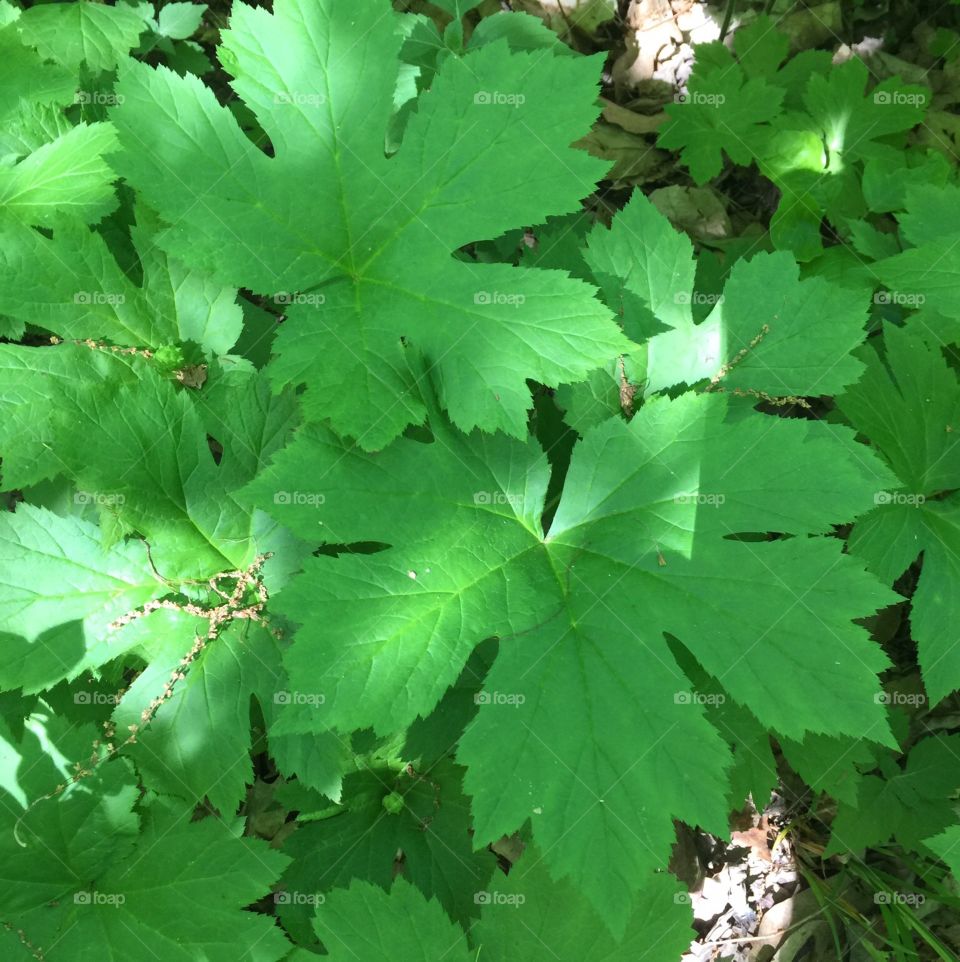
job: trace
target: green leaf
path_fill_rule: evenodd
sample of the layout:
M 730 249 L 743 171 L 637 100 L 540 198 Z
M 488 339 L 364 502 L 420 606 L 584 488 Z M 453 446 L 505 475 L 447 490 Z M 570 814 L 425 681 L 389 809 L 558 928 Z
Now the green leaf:
M 691 941 L 689 898 L 669 876 L 653 876 L 635 905 L 624 940 L 617 942 L 598 925 L 597 916 L 569 884 L 552 882 L 538 853 L 532 849 L 512 868 L 509 876 L 474 894 L 478 904 L 484 907 L 482 921 L 469 932 L 476 949 L 469 951 L 462 931 L 451 924 L 436 905 L 399 877 L 388 892 L 358 881 L 329 895 L 318 907 L 315 928 L 334 960 L 348 959 L 347 946 L 407 960 L 471 960 L 481 958 L 497 962 L 518 958 L 538 962 L 570 957 L 587 962 L 616 962 L 637 959 L 654 945 L 664 958 L 677 956 Z
M 72 130 L 73 126 L 63 111 L 59 107 L 42 104 L 31 104 L 23 102 L 15 116 L 6 123 L 0 135 L 0 158 L 5 166 L 11 166 L 24 157 L 56 140 Z
M 99 764 L 83 781 L 70 784 L 73 763 L 89 764 L 99 732 L 91 725 L 79 726 L 43 711 L 28 718 L 22 738 L 14 739 L 9 732 L 0 727 L 0 751 L 4 760 L 0 772 L 0 821 L 2 825 L 2 872 L 0 894 L 6 916 L 42 907 L 59 899 L 72 901 L 73 892 L 108 869 L 113 860 L 123 858 L 132 850 L 139 832 L 139 820 L 132 810 L 139 796 L 132 774 L 125 763 Z M 64 783 L 68 788 L 53 799 L 42 797 Z
M 343 775 L 350 767 L 353 758 L 349 742 L 337 733 L 331 731 L 313 735 L 270 735 L 269 742 L 271 753 L 282 773 L 289 777 L 295 776 L 299 783 L 311 788 L 337 803 L 341 802 Z M 274 701 L 288 692 L 275 692 Z
M 110 624 L 120 615 L 164 593 L 165 588 L 152 572 L 143 545 L 134 543 L 119 545 L 103 550 L 96 526 L 73 517 L 63 518 L 43 509 L 22 503 L 15 512 L 0 514 L 0 541 L 3 545 L 0 563 L 0 630 L 17 633 L 32 641 L 48 629 L 73 621 L 82 621 L 84 636 L 88 641 L 100 640 L 108 633 Z M 94 498 L 100 495 L 95 492 L 79 492 L 78 498 Z
M 570 385 L 562 385 L 556 395 L 557 403 L 562 410 L 565 422 L 582 436 L 590 429 L 611 418 L 624 415 L 623 401 L 624 378 L 630 387 L 639 390 L 645 380 L 646 363 L 646 352 L 638 350 L 609 361 L 604 367 L 592 372 L 586 381 Z
M 505 38 L 512 50 L 519 51 L 551 50 L 558 54 L 566 53 L 573 54 L 572 50 L 561 41 L 557 34 L 548 28 L 541 19 L 526 13 L 505 11 L 484 17 L 472 32 L 467 47 L 469 51 Z
M 858 791 L 863 778 L 862 772 L 876 767 L 877 761 L 872 744 L 859 738 L 832 737 L 816 734 L 807 734 L 801 742 L 781 738 L 781 748 L 791 765 L 809 786 L 816 792 L 827 792 L 839 801 L 852 806 L 856 805 Z
M 475 7 L 479 5 L 482 0 L 430 0 L 433 4 L 458 19 Z
M 871 211 L 886 212 L 903 210 L 907 203 L 906 195 L 909 188 L 916 184 L 942 188 L 952 176 L 952 166 L 939 152 L 919 149 L 903 151 L 891 149 L 883 152 L 879 151 L 864 164 L 863 193 Z
M 680 150 L 683 163 L 688 167 L 695 182 L 700 186 L 721 172 L 724 152 L 736 163 L 747 166 L 754 158 L 761 126 L 779 115 L 784 92 L 781 88 L 770 86 L 760 75 L 748 79 L 743 69 L 720 44 L 710 45 L 715 62 L 709 72 L 696 71 L 691 75 L 687 92 L 678 103 L 667 108 L 668 120 L 659 131 L 658 146 Z
M 66 414 L 67 399 L 72 393 L 77 382 L 91 384 L 109 380 L 119 383 L 137 381 L 135 368 L 143 362 L 138 358 L 90 349 L 85 346 L 65 344 L 41 349 L 4 344 L 0 348 L 0 449 L 3 455 L 2 474 L 5 490 L 25 488 L 62 471 L 65 464 L 55 450 L 55 439 Z
M 184 678 L 160 707 L 152 723 L 137 735 L 137 742 L 124 752 L 136 761 L 143 782 L 155 791 L 200 802 L 205 798 L 225 816 L 232 815 L 243 797 L 246 785 L 253 782 L 250 728 L 251 698 L 256 698 L 270 711 L 276 695 L 287 687 L 276 643 L 267 630 L 255 625 L 239 626 L 234 622 L 206 647 Z M 148 649 L 149 664 L 128 689 L 112 717 L 119 731 L 127 731 L 130 725 L 142 726 L 141 713 L 163 692 L 168 679 L 193 646 L 197 632 L 205 632 L 207 623 L 182 616 L 166 631 L 154 623 Z
M 58 221 L 52 237 L 10 221 L 0 229 L 0 310 L 72 340 L 107 340 L 113 344 L 157 348 L 179 341 L 194 341 L 209 354 L 225 354 L 236 342 L 242 326 L 242 313 L 236 302 L 236 289 L 226 287 L 193 268 L 166 255 L 154 245 L 157 227 L 156 217 L 142 207 L 137 210 L 138 224 L 132 228 L 132 238 L 143 272 L 140 288 L 123 273 L 102 235 L 83 226 L 74 218 Z
M 169 340 L 194 341 L 209 355 L 226 355 L 236 343 L 242 331 L 243 319 L 235 288 L 226 287 L 185 263 L 168 256 L 154 243 L 161 227 L 154 214 L 142 207 L 137 210 L 137 224 L 131 232 L 144 274 L 142 295 L 145 310 L 164 319 L 175 319 L 175 329 L 168 328 L 159 335 Z
M 712 699 L 707 696 L 707 716 L 730 746 L 733 753 L 733 764 L 728 774 L 730 779 L 729 806 L 732 811 L 741 809 L 747 797 L 751 797 L 758 810 L 763 810 L 779 780 L 776 764 L 771 747 L 768 733 L 746 709 L 727 699 L 715 683 L 708 687 L 718 689 Z M 709 690 L 706 686 L 702 690 L 698 685 L 698 690 L 705 694 Z
M 37 49 L 44 56 L 74 71 L 84 63 L 93 73 L 115 68 L 120 60 L 138 43 L 140 33 L 146 29 L 147 25 L 141 14 L 133 7 L 123 4 L 113 7 L 85 0 L 75 2 L 43 4 L 24 10 L 18 21 L 18 28 L 24 43 Z
M 160 9 L 157 19 L 159 35 L 173 39 L 186 39 L 196 32 L 200 25 L 204 14 L 207 9 L 207 4 L 197 4 L 190 2 L 174 2 L 167 4 Z
M 397 155 L 384 159 L 383 136 L 392 107 L 400 35 L 385 0 L 365 0 L 357 6 L 280 0 L 273 14 L 237 3 L 221 50 L 237 90 L 269 135 L 275 156 L 270 159 L 252 145 L 231 116 L 197 80 L 132 64 L 121 70 L 123 102 L 112 114 L 125 148 L 120 170 L 172 227 L 159 241 L 169 252 L 228 281 L 264 294 L 283 294 L 289 305 L 270 370 L 276 384 L 307 383 L 306 412 L 375 449 L 424 416 L 400 337 L 410 339 L 440 371 L 443 401 L 458 425 L 523 435 L 530 399 L 526 378 L 549 384 L 579 379 L 627 344 L 587 286 L 557 274 L 451 260 L 450 253 L 467 243 L 574 209 L 602 173 L 601 164 L 568 147 L 594 119 L 597 64 L 593 59 L 513 53 L 501 42 L 444 62 L 429 90 L 421 95 Z M 366 64 L 361 98 L 352 72 L 332 69 L 342 48 Z M 535 169 L 516 162 L 533 143 L 548 145 Z M 319 181 L 330 185 L 321 195 L 310 187 Z M 168 125 L 170 110 L 180 117 L 175 130 Z
M 462 790 L 463 770 L 447 760 L 414 775 L 378 767 L 347 776 L 343 789 L 344 809 L 331 817 L 300 825 L 283 848 L 294 860 L 283 876 L 284 889 L 289 892 L 323 892 L 349 885 L 352 879 L 362 878 L 388 890 L 395 873 L 396 853 L 403 851 L 403 875 L 427 897 L 437 899 L 452 918 L 466 925 L 478 912 L 475 893 L 485 890 L 496 867 L 496 859 L 488 850 L 472 851 L 469 802 Z M 297 899 L 289 895 L 283 904 L 294 905 Z
M 327 897 L 318 910 L 315 925 L 316 932 L 327 948 L 331 962 L 345 962 L 356 958 L 358 950 L 364 953 L 361 958 L 395 958 L 410 962 L 473 962 L 463 931 L 450 920 L 436 901 L 426 901 L 416 888 L 402 878 L 397 878 L 388 894 L 378 887 L 362 881 L 354 881 L 348 889 L 338 890 Z
M 737 30 L 734 36 L 734 43 L 737 59 L 745 74 L 749 78 L 757 76 L 771 78 L 775 76 L 780 65 L 787 57 L 790 45 L 790 39 L 788 35 L 777 30 L 774 20 L 767 16 L 759 16 L 751 23 Z
M 67 473 L 83 490 L 99 492 L 103 503 L 123 531 L 135 530 L 155 542 L 152 558 L 165 578 L 209 577 L 219 571 L 248 567 L 256 555 L 255 540 L 262 527 L 258 517 L 232 499 L 230 490 L 248 481 L 263 459 L 282 444 L 293 422 L 290 395 L 273 397 L 260 375 L 246 375 L 219 396 L 211 397 L 211 423 L 219 425 L 216 439 L 223 449 L 219 465 L 215 462 L 201 414 L 207 403 L 205 395 L 177 389 L 147 368 L 136 385 L 119 384 L 84 386 L 63 393 L 71 406 L 70 422 L 58 433 L 56 451 Z M 283 552 L 297 551 L 289 536 Z
M 960 877 L 960 826 L 953 825 L 937 836 L 925 840 L 926 846 L 934 851 L 949 867 L 955 878 Z
M 34 105 L 64 105 L 73 102 L 76 88 L 76 80 L 72 72 L 60 66 L 46 63 L 46 58 L 24 44 L 17 30 L 16 23 L 21 11 L 13 10 L 14 19 L 7 21 L 0 29 L 0 119 L 6 128 L 24 108 Z
M 615 217 L 609 230 L 598 224 L 588 235 L 584 255 L 585 260 L 607 293 L 607 302 L 621 314 L 626 331 L 638 341 L 666 328 L 684 328 L 692 325 L 690 294 L 694 286 L 695 264 L 692 244 L 686 235 L 674 229 L 670 223 L 642 193 L 635 191 L 629 203 Z M 613 278 L 623 287 L 622 293 L 610 291 L 610 282 Z
M 57 452 L 80 488 L 101 493 L 122 530 L 136 530 L 158 545 L 152 559 L 166 578 L 197 577 L 250 564 L 255 553 L 250 540 L 250 515 L 229 499 L 208 444 L 196 406 L 187 392 L 178 392 L 173 385 L 146 369 L 138 385 L 77 389 L 70 398 L 72 413 L 70 428 L 58 440 Z
M 913 599 L 911 621 L 924 682 L 931 701 L 936 703 L 960 685 L 960 652 L 952 642 L 952 625 L 960 614 L 960 596 L 956 591 L 960 542 L 960 497 L 955 493 L 960 475 L 960 448 L 955 437 L 960 425 L 960 386 L 940 352 L 913 331 L 885 327 L 886 359 L 869 351 L 865 376 L 838 399 L 839 406 L 860 433 L 867 435 L 898 476 L 893 487 L 880 487 L 875 494 L 876 509 L 857 523 L 850 535 L 850 550 L 890 584 L 923 552 L 923 567 Z
M 653 336 L 648 342 L 647 391 L 652 392 L 683 382 L 692 384 L 709 377 L 723 390 L 749 394 L 764 393 L 771 396 L 816 395 L 835 393 L 858 378 L 864 366 L 850 353 L 864 339 L 868 305 L 866 291 L 841 288 L 817 277 L 801 280 L 795 259 L 785 252 L 757 254 L 749 260 L 736 260 L 721 295 L 704 297 L 715 306 L 704 322 L 695 325 L 691 305 L 701 297 L 693 288 L 695 267 L 691 245 L 647 199 L 636 193 L 629 205 L 614 218 L 610 232 L 596 227 L 589 236 L 586 258 L 600 277 L 614 275 L 634 300 L 623 300 L 624 321 L 649 327 L 652 319 L 668 324 L 673 329 Z
M 111 124 L 98 123 L 90 125 L 80 124 L 51 142 L 40 147 L 12 168 L 0 169 L 0 207 L 26 223 L 34 226 L 53 227 L 66 211 L 87 223 L 95 223 L 117 206 L 112 184 L 115 176 L 102 157 L 116 147 L 116 134 Z
M 922 121 L 931 95 L 929 88 L 916 85 L 905 85 L 896 77 L 881 82 L 869 95 L 864 92 L 870 75 L 866 64 L 858 58 L 853 58 L 836 66 L 826 75 L 813 74 L 810 78 L 803 98 L 810 116 L 822 131 L 832 167 L 871 156 L 871 141 L 908 130 Z
M 923 840 L 945 829 L 956 820 L 951 800 L 960 779 L 960 736 L 933 736 L 924 739 L 911 749 L 904 770 L 887 779 L 869 775 L 861 781 L 856 806 L 841 803 L 834 821 L 826 855 L 884 844 L 895 836 L 900 843 L 915 850 L 921 846 Z
M 101 235 L 73 219 L 63 219 L 50 237 L 29 227 L 8 221 L 0 227 L 0 310 L 69 339 L 106 339 L 113 343 L 137 346 L 162 344 L 174 339 L 166 331 L 167 318 L 150 311 L 135 287 L 119 268 Z
M 569 41 L 575 28 L 589 35 L 594 34 L 598 26 L 616 17 L 617 7 L 615 0 L 567 0 L 562 4 L 553 4 L 549 6 L 537 4 L 538 12 L 543 15 L 548 26 Z
M 519 958 L 533 962 L 553 962 L 557 959 L 575 958 L 580 962 L 634 962 L 653 952 L 657 958 L 670 959 L 679 958 L 689 946 L 692 937 L 689 897 L 672 876 L 665 873 L 647 879 L 634 903 L 623 939 L 616 942 L 603 927 L 594 910 L 570 881 L 553 881 L 546 869 L 546 863 L 540 852 L 531 847 L 512 868 L 506 878 L 499 877 L 491 882 L 492 891 L 479 892 L 484 907 L 481 922 L 471 930 L 471 938 L 478 948 L 478 958 L 490 962 L 506 962 Z
M 956 321 L 960 319 L 956 302 L 960 284 L 960 263 L 956 251 L 958 231 L 955 215 L 960 207 L 960 190 L 955 186 L 918 185 L 909 188 L 906 193 L 905 211 L 898 215 L 901 237 L 913 246 L 874 265 L 874 270 L 887 289 L 880 297 L 888 303 L 894 303 L 909 309 L 923 309 Z M 954 340 L 955 325 L 948 329 L 941 319 L 930 324 L 931 334 L 944 340 Z
M 318 709 L 286 711 L 277 731 L 373 728 L 387 734 L 429 711 L 456 677 L 473 647 L 490 634 L 502 638 L 500 653 L 480 695 L 481 710 L 461 741 L 458 759 L 467 766 L 467 791 L 473 795 L 477 844 L 493 841 L 531 819 L 555 876 L 575 875 L 611 925 L 622 932 L 637 877 L 663 861 L 673 834 L 671 817 L 718 826 L 725 820 L 725 750 L 663 642 L 664 630 L 678 637 L 736 700 L 748 706 L 763 724 L 800 737 L 804 731 L 863 734 L 889 742 L 883 707 L 873 700 L 886 659 L 849 620 L 895 600 L 828 540 L 797 538 L 764 544 L 726 540 L 734 532 L 819 532 L 869 509 L 879 479 L 891 477 L 846 431 L 821 424 L 755 417 L 727 420 L 723 397 L 690 395 L 646 404 L 629 425 L 613 419 L 588 434 L 575 452 L 562 499 L 546 537 L 537 523 L 547 481 L 543 456 L 530 444 L 456 436 L 436 422 L 432 444 L 401 440 L 377 455 L 365 455 L 323 431 L 304 432 L 245 493 L 296 531 L 333 543 L 376 541 L 397 546 L 379 554 L 313 558 L 276 600 L 280 612 L 302 625 L 285 659 L 292 685 L 325 695 Z M 742 658 L 744 638 L 791 666 L 790 692 L 769 689 L 760 658 Z M 638 756 L 634 741 L 619 738 L 627 726 L 648 749 Z M 837 641 L 857 656 L 836 664 Z M 687 783 L 695 759 L 700 789 L 694 794 Z M 512 745 L 508 758 L 490 746 Z M 823 490 L 828 466 L 834 489 Z
M 43 905 L 10 919 L 34 945 L 43 945 L 45 958 L 53 962 L 90 962 L 105 958 L 130 959 L 140 957 L 146 945 L 172 962 L 234 962 L 245 955 L 253 962 L 277 962 L 288 953 L 290 945 L 269 917 L 241 911 L 267 892 L 287 861 L 261 840 L 238 838 L 225 825 L 209 818 L 194 823 L 178 814 L 158 812 L 150 818 L 131 852 L 119 854 L 108 868 L 94 878 L 77 879 L 73 893 L 54 907 Z
M 851 353 L 864 339 L 869 304 L 860 292 L 835 286 L 816 277 L 801 280 L 796 262 L 787 253 L 775 253 L 738 261 L 732 269 L 721 300 L 704 323 L 702 337 L 708 341 L 712 334 L 718 342 L 719 355 L 731 369 L 721 378 L 724 390 L 757 391 L 776 396 L 833 394 L 859 378 L 863 365 Z

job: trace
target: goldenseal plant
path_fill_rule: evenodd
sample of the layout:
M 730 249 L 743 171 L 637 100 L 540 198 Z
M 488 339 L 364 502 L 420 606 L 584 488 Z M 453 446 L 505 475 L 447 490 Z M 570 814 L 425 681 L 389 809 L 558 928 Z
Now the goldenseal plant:
M 837 804 L 827 854 L 892 843 L 956 870 L 959 734 L 912 735 L 884 676 L 893 661 L 868 628 L 882 609 L 907 604 L 926 698 L 939 703 L 957 689 L 956 501 L 960 390 L 949 345 L 957 338 L 954 174 L 849 212 L 820 182 L 837 168 L 875 199 L 922 110 L 894 83 L 869 90 L 865 65 L 787 55 L 783 40 L 763 17 L 727 47 L 708 45 L 660 136 L 701 182 L 753 158 L 785 193 L 764 250 L 738 249 L 706 286 L 705 254 L 640 191 L 576 229 L 609 166 L 577 146 L 597 119 L 603 56 L 579 56 L 534 17 L 445 0 L 426 13 L 399 13 L 385 0 L 275 0 L 272 10 L 234 2 L 214 53 L 203 5 L 50 3 L 22 10 L 0 0 L 0 453 L 8 509 L 0 517 L 0 922 L 3 958 L 60 962 L 158 957 L 175 962 L 349 960 L 678 960 L 692 939 L 690 894 L 670 870 L 678 822 L 724 837 L 748 795 L 762 811 L 785 766 Z M 769 159 L 783 132 L 830 141 L 838 114 L 855 117 L 826 169 L 793 171 Z M 845 226 L 860 268 L 842 276 L 818 235 L 824 217 Z M 815 200 L 791 206 L 787 188 Z

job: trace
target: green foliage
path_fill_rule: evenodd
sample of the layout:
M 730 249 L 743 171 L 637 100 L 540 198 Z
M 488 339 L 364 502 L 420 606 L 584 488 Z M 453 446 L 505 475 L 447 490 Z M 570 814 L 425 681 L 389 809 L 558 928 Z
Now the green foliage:
M 85 0 L 73 3 L 36 5 L 24 12 L 17 25 L 24 43 L 37 49 L 40 54 L 72 70 L 84 66 L 93 72 L 111 70 L 137 43 L 140 34 L 147 26 L 138 8 L 122 4 L 113 8 Z
M 391 113 L 400 36 L 378 1 L 332 7 L 293 0 L 278 4 L 274 15 L 238 4 L 223 40 L 220 59 L 274 146 L 270 160 L 247 140 L 230 114 L 196 80 L 130 63 L 121 73 L 122 103 L 113 114 L 124 149 L 118 169 L 174 228 L 158 241 L 168 253 L 263 295 L 278 295 L 291 322 L 281 329 L 269 370 L 275 385 L 307 383 L 306 412 L 311 419 L 325 419 L 368 448 L 379 448 L 425 414 L 403 340 L 412 340 L 439 369 L 444 404 L 459 427 L 525 433 L 526 380 L 576 380 L 627 344 L 588 287 L 556 274 L 452 261 L 451 252 L 468 242 L 574 209 L 602 173 L 602 165 L 567 145 L 585 132 L 595 115 L 596 60 L 548 57 L 512 53 L 504 42 L 485 45 L 467 58 L 447 58 L 407 124 L 401 149 L 389 160 L 383 156 L 385 130 Z M 504 185 L 498 168 L 520 156 L 533 140 L 545 146 L 538 167 Z M 333 68 L 341 48 L 366 64 L 363 101 L 356 98 L 353 78 Z M 568 89 L 562 113 L 556 111 L 554 91 Z M 180 118 L 176 132 L 169 129 L 168 111 L 173 104 Z
M 721 172 L 723 154 L 743 167 L 755 162 L 782 194 L 769 229 L 776 248 L 792 251 L 799 261 L 813 260 L 823 249 L 821 225 L 824 218 L 839 226 L 847 218 L 862 218 L 871 207 L 859 182 L 865 165 L 897 154 L 889 147 L 923 119 L 932 91 L 891 78 L 868 90 L 868 67 L 856 57 L 833 67 L 827 52 L 805 51 L 779 67 L 787 53 L 787 39 L 763 16 L 738 33 L 734 53 L 718 42 L 699 47 L 686 94 L 668 110 L 670 118 L 657 139 L 661 146 L 678 148 L 695 181 L 701 185 Z
M 895 487 L 876 493 L 876 508 L 857 523 L 850 535 L 850 551 L 861 558 L 885 581 L 892 582 L 923 550 L 924 566 L 914 595 L 911 619 L 926 690 L 935 702 L 955 689 L 960 665 L 960 652 L 952 639 L 952 626 L 959 615 L 957 589 L 960 506 L 953 490 L 960 472 L 960 450 L 953 436 L 955 423 L 960 420 L 960 387 L 940 352 L 910 329 L 887 328 L 884 339 L 885 359 L 872 352 L 864 377 L 840 397 L 841 408 L 858 431 L 869 437 L 897 474 Z
M 960 740 L 957 736 L 925 738 L 911 750 L 902 771 L 888 762 L 882 765 L 886 778 L 866 774 L 858 786 L 856 804 L 841 804 L 833 826 L 833 832 L 828 851 L 853 851 L 887 842 L 892 836 L 909 848 L 918 849 L 924 838 L 937 833 L 954 822 L 955 816 L 950 797 L 960 779 L 960 760 L 957 750 Z
M 271 9 L 234 3 L 209 72 L 211 17 L 203 5 L 48 3 L 21 11 L 0 1 L 0 465 L 9 510 L 0 517 L 0 847 L 0 944 L 12 960 L 140 959 L 144 946 L 177 962 L 343 959 L 677 959 L 691 940 L 690 898 L 670 873 L 677 821 L 723 836 L 748 794 L 761 809 L 787 769 L 836 804 L 827 856 L 891 844 L 956 868 L 957 734 L 916 734 L 885 672 L 904 665 L 902 638 L 879 630 L 883 608 L 907 608 L 920 674 L 913 703 L 946 701 L 958 688 L 960 393 L 956 380 L 958 193 L 951 164 L 910 139 L 930 92 L 894 79 L 872 85 L 860 59 L 832 66 L 825 50 L 796 55 L 766 17 L 737 32 L 733 46 L 701 45 L 686 94 L 669 106 L 659 145 L 676 148 L 697 184 L 752 163 L 780 192 L 768 229 L 711 243 L 670 223 L 697 205 L 609 190 L 606 166 L 580 147 L 596 118 L 602 56 L 580 56 L 558 38 L 607 21 L 609 2 L 584 3 L 567 26 L 455 0 L 401 15 L 385 0 L 276 0 Z

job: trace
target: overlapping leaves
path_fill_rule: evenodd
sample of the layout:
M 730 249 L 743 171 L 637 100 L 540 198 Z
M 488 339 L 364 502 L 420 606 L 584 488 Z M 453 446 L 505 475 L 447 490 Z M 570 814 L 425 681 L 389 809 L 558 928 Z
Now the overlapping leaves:
M 889 472 L 845 430 L 800 421 L 730 417 L 724 397 L 691 395 L 648 403 L 632 422 L 609 421 L 588 434 L 575 453 L 555 515 L 545 535 L 539 523 L 548 477 L 546 459 L 534 443 L 454 434 L 436 420 L 431 444 L 403 439 L 379 454 L 367 455 L 320 428 L 305 429 L 246 495 L 308 539 L 337 544 L 372 541 L 393 545 L 381 554 L 314 558 L 276 600 L 279 610 L 302 626 L 285 660 L 292 684 L 324 696 L 321 706 L 282 712 L 277 731 L 396 730 L 431 710 L 483 637 L 500 636 L 500 653 L 484 686 L 479 714 L 461 741 L 458 756 L 466 765 L 478 843 L 494 840 L 530 821 L 556 875 L 575 875 L 617 928 L 624 923 L 637 880 L 663 860 L 672 833 L 671 816 L 703 824 L 722 824 L 725 747 L 705 719 L 663 637 L 676 636 L 763 724 L 800 738 L 807 731 L 858 734 L 874 727 L 884 741 L 883 708 L 875 702 L 876 676 L 886 660 L 850 620 L 896 599 L 841 553 L 839 542 L 805 535 L 827 531 L 831 522 L 867 511 Z M 743 655 L 755 647 L 791 665 L 792 695 L 770 687 L 761 662 Z M 692 792 L 686 778 L 693 758 L 712 792 Z M 776 531 L 796 536 L 767 542 L 735 540 L 733 535 Z M 276 504 L 279 490 L 302 492 L 288 504 Z M 838 643 L 852 656 L 836 665 Z M 507 760 L 492 746 L 513 745 Z
M 457 425 L 522 435 L 529 398 L 526 377 L 549 383 L 580 378 L 627 343 L 588 287 L 558 274 L 452 260 L 452 252 L 468 243 L 574 208 L 604 172 L 601 163 L 567 146 L 586 131 L 595 114 L 596 61 L 544 53 L 512 54 L 506 42 L 489 44 L 463 58 L 447 58 L 410 119 L 398 154 L 384 157 L 384 137 L 394 102 L 400 34 L 387 0 L 368 0 L 352 5 L 282 0 L 271 13 L 236 3 L 220 54 L 236 91 L 253 111 L 273 145 L 271 158 L 253 146 L 227 110 L 195 79 L 137 65 L 126 66 L 118 88 L 125 100 L 113 113 L 124 149 L 119 169 L 172 226 L 161 241 L 167 251 L 235 285 L 291 299 L 271 370 L 275 384 L 307 383 L 306 410 L 371 448 L 380 447 L 424 414 L 403 344 L 411 340 L 442 371 L 442 400 Z M 535 144 L 540 160 L 534 168 L 516 161 Z M 560 105 L 554 94 L 558 87 L 568 91 Z

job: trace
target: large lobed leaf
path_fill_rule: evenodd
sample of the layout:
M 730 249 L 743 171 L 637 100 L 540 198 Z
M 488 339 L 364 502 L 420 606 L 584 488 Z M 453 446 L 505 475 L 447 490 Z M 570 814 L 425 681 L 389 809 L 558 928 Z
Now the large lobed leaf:
M 435 423 L 431 445 L 405 439 L 372 456 L 318 428 L 306 429 L 245 494 L 306 538 L 331 544 L 376 541 L 394 546 L 378 554 L 314 558 L 275 602 L 281 612 L 302 626 L 285 658 L 292 686 L 323 696 L 322 705 L 281 712 L 277 731 L 304 732 L 368 727 L 390 733 L 431 710 L 483 637 L 500 636 L 500 653 L 479 697 L 480 712 L 460 742 L 458 757 L 466 766 L 478 845 L 511 832 L 529 819 L 555 876 L 575 875 L 615 928 L 622 929 L 631 898 L 645 872 L 663 863 L 673 834 L 671 818 L 722 827 L 728 754 L 664 641 L 664 631 L 680 639 L 732 697 L 782 734 L 875 732 L 876 740 L 892 744 L 875 678 L 888 662 L 851 620 L 895 600 L 829 539 L 807 537 L 868 509 L 891 474 L 847 430 L 804 421 L 730 417 L 722 395 L 691 395 L 648 403 L 630 423 L 610 420 L 587 434 L 573 456 L 562 499 L 546 535 L 539 523 L 547 481 L 546 459 L 534 445 L 475 435 L 465 439 Z M 766 672 L 769 659 L 791 666 L 788 692 Z M 732 540 L 733 535 L 776 531 L 795 535 L 781 540 Z
M 601 163 L 567 146 L 586 131 L 595 115 L 596 60 L 543 53 L 512 53 L 504 40 L 443 63 L 429 90 L 421 94 L 396 156 L 384 156 L 384 137 L 392 109 L 401 36 L 387 0 L 363 0 L 357 4 L 279 0 L 272 14 L 236 3 L 220 54 L 236 91 L 253 111 L 273 145 L 272 158 L 253 146 L 226 109 L 197 80 L 131 63 L 123 68 L 119 88 L 124 100 L 113 113 L 124 151 L 118 165 L 125 177 L 172 226 L 160 240 L 167 251 L 232 283 L 289 303 L 270 370 L 276 384 L 307 383 L 306 410 L 371 448 L 381 447 L 425 413 L 403 344 L 411 340 L 441 372 L 443 402 L 458 426 L 523 434 L 529 399 L 527 377 L 550 384 L 579 379 L 628 344 L 589 287 L 562 275 L 451 258 L 462 245 L 575 209 L 604 171 Z M 536 146 L 537 164 L 524 164 L 521 158 Z

